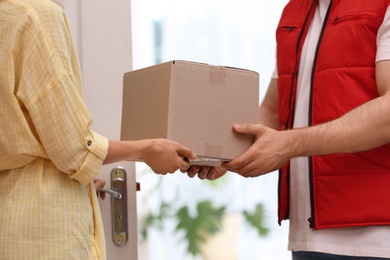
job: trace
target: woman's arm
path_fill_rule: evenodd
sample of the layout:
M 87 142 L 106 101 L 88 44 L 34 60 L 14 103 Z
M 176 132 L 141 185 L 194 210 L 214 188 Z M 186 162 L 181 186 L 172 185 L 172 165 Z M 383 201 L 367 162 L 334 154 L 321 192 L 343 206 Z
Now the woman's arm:
M 108 153 L 104 161 L 104 164 L 114 163 L 120 161 L 134 161 L 145 162 L 156 173 L 163 174 L 172 173 L 179 169 L 186 170 L 189 168 L 189 163 L 187 159 L 195 159 L 196 155 L 188 148 L 174 141 L 166 139 L 144 139 L 146 140 L 132 141 L 116 141 L 110 140 L 109 143 Z

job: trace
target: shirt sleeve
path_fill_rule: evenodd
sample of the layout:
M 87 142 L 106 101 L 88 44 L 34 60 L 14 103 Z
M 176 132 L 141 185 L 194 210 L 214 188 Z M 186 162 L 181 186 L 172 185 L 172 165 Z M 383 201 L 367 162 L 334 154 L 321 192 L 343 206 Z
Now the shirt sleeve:
M 98 133 L 92 132 L 92 139 L 87 141 L 87 145 L 88 151 L 86 156 L 79 169 L 69 175 L 76 180 L 85 185 L 91 182 L 96 176 L 100 169 L 102 165 L 102 161 L 106 157 L 107 153 L 108 145 L 108 139 L 103 136 L 99 135 Z
M 275 50 L 275 66 L 273 72 L 271 76 L 271 79 L 278 79 L 278 75 L 277 62 L 277 53 Z
M 20 68 L 17 74 L 19 83 L 17 95 L 25 109 L 32 129 L 44 150 L 47 158 L 51 160 L 58 169 L 83 184 L 90 183 L 98 173 L 108 150 L 108 139 L 91 130 L 92 118 L 82 98 L 80 70 L 74 45 L 65 16 L 61 8 L 48 1 L 49 3 L 36 9 L 37 11 L 31 14 L 26 23 L 30 28 L 28 32 L 23 34 L 20 47 L 23 53 Z
M 277 64 L 275 64 L 275 67 L 272 74 L 271 78 L 274 79 L 278 79 L 278 75 Z
M 376 62 L 383 60 L 389 60 L 390 58 L 390 8 L 389 6 L 386 12 L 384 20 L 378 31 L 377 40 L 377 47 Z

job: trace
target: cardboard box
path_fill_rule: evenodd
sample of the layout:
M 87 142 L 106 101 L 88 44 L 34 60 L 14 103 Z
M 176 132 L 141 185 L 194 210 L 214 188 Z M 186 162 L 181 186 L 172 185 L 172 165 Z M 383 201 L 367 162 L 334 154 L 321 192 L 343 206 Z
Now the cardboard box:
M 217 66 L 201 63 L 176 60 L 129 72 L 124 74 L 123 103 L 121 134 L 121 140 L 134 140 L 156 138 L 165 138 L 177 141 L 193 150 L 199 159 L 191 164 L 216 166 L 222 162 L 236 158 L 253 143 L 253 137 L 238 135 L 231 129 L 234 123 L 257 123 L 259 99 L 259 74 L 253 71 L 229 67 Z

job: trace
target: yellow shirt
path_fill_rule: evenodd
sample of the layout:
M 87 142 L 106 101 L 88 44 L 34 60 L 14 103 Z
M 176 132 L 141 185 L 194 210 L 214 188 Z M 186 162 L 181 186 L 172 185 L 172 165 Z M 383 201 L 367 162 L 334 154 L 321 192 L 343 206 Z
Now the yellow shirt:
M 62 9 L 49 0 L 0 0 L 0 260 L 27 259 L 39 260 L 46 259 L 86 260 L 91 259 L 105 259 L 105 246 L 101 219 L 95 190 L 92 181 L 97 174 L 107 153 L 108 139 L 91 131 L 91 117 L 82 98 L 82 85 L 78 61 L 68 24 Z

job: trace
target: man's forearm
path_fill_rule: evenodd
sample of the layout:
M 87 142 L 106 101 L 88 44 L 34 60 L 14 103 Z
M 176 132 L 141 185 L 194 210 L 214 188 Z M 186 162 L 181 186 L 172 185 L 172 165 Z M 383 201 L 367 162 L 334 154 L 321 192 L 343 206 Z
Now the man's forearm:
M 291 149 L 296 150 L 292 152 L 293 157 L 301 156 L 322 155 L 338 153 L 350 153 L 368 150 L 386 144 L 390 142 L 390 95 L 385 95 L 366 103 L 360 106 L 341 117 L 332 121 L 320 125 L 299 129 L 289 130 Z
M 272 79 L 268 87 L 267 92 L 262 103 L 259 108 L 258 113 L 259 120 L 257 121 L 261 124 L 274 129 L 277 130 L 280 128 L 278 118 L 278 100 L 277 79 Z

